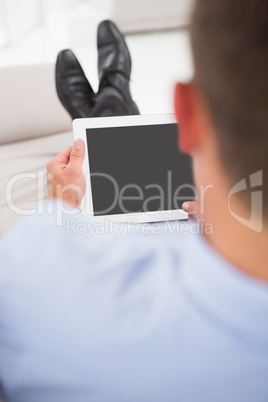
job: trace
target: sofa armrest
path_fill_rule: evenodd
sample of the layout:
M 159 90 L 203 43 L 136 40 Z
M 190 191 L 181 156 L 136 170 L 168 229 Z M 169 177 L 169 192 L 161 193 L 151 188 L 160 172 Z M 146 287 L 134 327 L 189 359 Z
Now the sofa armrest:
M 56 133 L 71 130 L 71 120 L 67 113 L 62 106 L 58 99 L 55 87 L 55 68 L 54 64 L 49 64 L 45 65 L 41 65 L 19 66 L 0 68 L 0 136 L 0 144 L 9 143 Z
M 165 1 L 159 0 L 95 0 L 96 7 L 104 12 L 108 13 L 109 17 L 126 33 L 131 32 L 180 27 L 189 24 L 190 15 L 193 4 L 193 0 L 167 0 Z

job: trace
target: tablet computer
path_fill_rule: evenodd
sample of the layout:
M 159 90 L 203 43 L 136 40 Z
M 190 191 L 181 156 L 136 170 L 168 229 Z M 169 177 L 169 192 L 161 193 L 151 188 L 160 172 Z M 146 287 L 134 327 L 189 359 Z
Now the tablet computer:
M 174 114 L 166 115 L 152 115 L 77 119 L 73 121 L 74 140 L 81 138 L 86 142 L 86 154 L 83 165 L 87 185 L 85 196 L 82 203 L 82 212 L 92 217 L 101 218 L 108 218 L 113 221 L 126 222 L 156 222 L 170 220 L 188 219 L 188 215 L 181 208 L 183 201 L 193 200 L 196 195 L 193 179 L 192 161 L 190 156 L 179 151 L 178 144 L 178 127 Z

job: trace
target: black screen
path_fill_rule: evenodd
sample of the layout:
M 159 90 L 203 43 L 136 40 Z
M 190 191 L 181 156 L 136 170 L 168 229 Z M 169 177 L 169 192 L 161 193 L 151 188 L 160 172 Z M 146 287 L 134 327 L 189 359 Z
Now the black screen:
M 107 215 L 153 211 L 171 210 L 181 208 L 182 202 L 194 199 L 195 193 L 193 186 L 192 161 L 190 156 L 180 152 L 178 148 L 178 124 L 165 124 L 163 125 L 153 125 L 87 129 L 87 137 L 94 215 Z

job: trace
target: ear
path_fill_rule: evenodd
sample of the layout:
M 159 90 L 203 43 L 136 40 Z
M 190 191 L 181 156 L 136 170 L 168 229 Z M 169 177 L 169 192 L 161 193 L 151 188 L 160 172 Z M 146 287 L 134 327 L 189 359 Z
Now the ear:
M 177 120 L 179 124 L 179 142 L 181 151 L 187 153 L 191 153 L 196 150 L 199 146 L 202 139 L 202 135 L 206 130 L 203 123 L 204 123 L 201 101 L 199 97 L 196 89 L 193 83 L 185 84 L 177 83 L 175 90 L 175 109 Z

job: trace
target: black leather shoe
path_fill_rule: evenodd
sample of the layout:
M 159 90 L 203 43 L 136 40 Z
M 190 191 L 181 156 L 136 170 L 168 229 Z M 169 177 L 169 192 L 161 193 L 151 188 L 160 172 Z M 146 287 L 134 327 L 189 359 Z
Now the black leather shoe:
M 139 111 L 131 96 L 129 84 L 130 84 L 131 66 L 131 57 L 123 35 L 115 25 L 111 21 L 107 20 L 99 24 L 97 37 L 98 57 L 98 67 L 100 84 L 95 107 L 92 111 L 92 116 L 117 115 L 132 115 L 139 114 Z M 103 103 L 104 110 L 102 112 L 101 107 Z
M 84 73 L 83 69 L 72 51 L 68 49 L 61 51 L 58 55 L 56 65 L 56 87 L 59 98 L 66 109 L 73 119 L 80 118 L 89 117 L 92 111 L 92 109 L 95 103 L 95 94 Z

